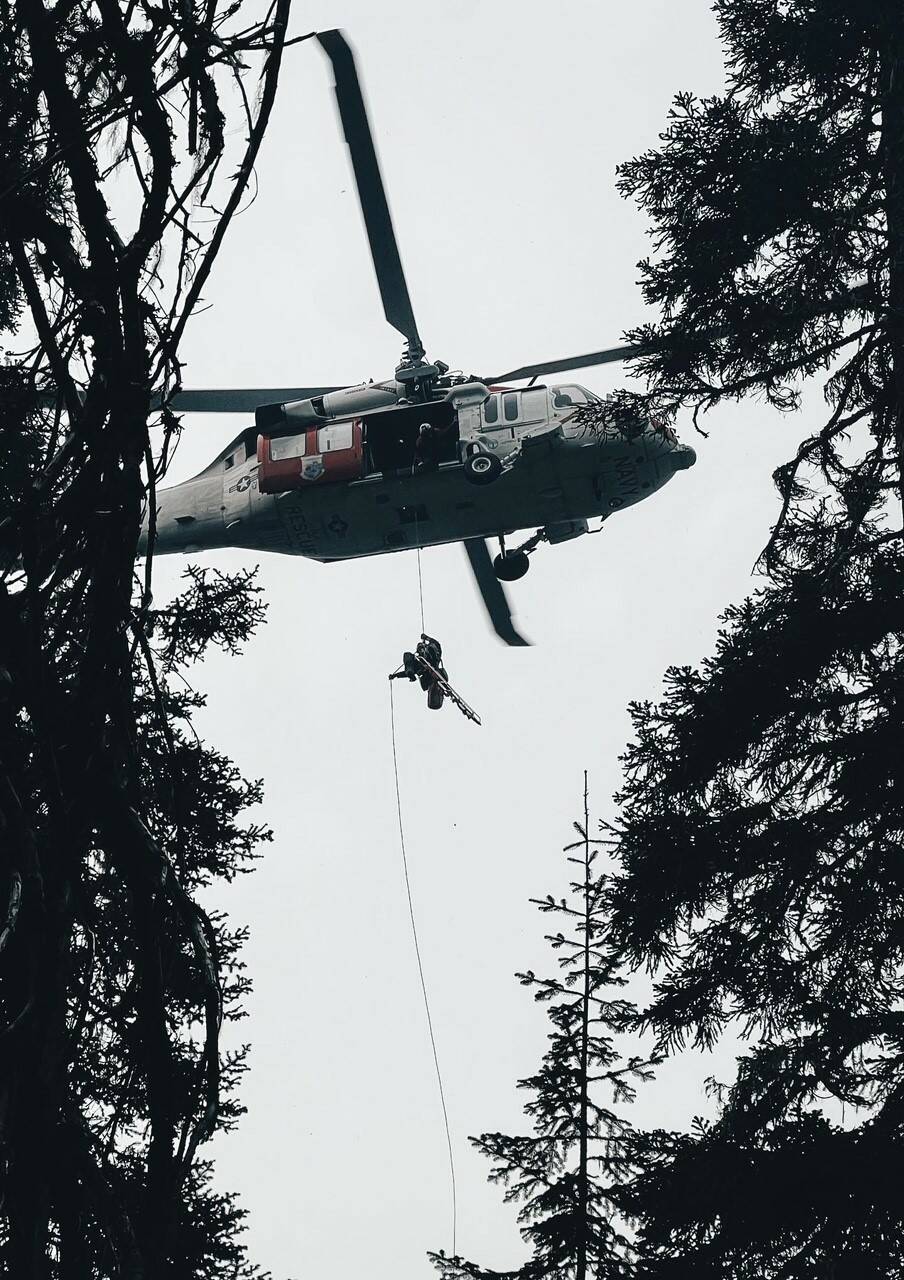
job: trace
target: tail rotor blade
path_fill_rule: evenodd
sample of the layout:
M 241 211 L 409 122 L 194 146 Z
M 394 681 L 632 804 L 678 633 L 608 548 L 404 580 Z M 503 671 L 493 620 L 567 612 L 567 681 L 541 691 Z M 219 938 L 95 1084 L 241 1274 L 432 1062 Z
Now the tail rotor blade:
M 385 314 L 387 321 L 405 337 L 413 358 L 420 359 L 424 352 L 415 321 L 360 82 L 352 50 L 340 30 L 329 30 L 318 34 L 318 40 L 329 58 L 334 71 L 336 96 L 341 120 L 352 163 L 357 189 Z
M 506 644 L 514 646 L 528 646 L 529 642 L 519 634 L 515 628 L 510 607 L 503 588 L 493 570 L 489 551 L 485 540 L 481 538 L 466 539 L 464 544 L 476 582 L 494 630 Z

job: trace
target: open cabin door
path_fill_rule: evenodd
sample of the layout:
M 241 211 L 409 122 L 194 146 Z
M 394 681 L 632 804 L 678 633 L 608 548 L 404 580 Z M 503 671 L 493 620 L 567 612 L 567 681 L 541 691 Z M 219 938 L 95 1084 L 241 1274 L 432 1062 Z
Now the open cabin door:
M 420 433 L 425 430 L 431 433 L 429 457 L 437 463 L 458 461 L 459 428 L 457 414 L 453 405 L 448 400 L 411 405 L 399 405 L 367 415 L 365 427 L 365 454 L 368 473 L 378 472 L 384 475 L 399 472 L 410 474 L 420 459 L 418 443 Z

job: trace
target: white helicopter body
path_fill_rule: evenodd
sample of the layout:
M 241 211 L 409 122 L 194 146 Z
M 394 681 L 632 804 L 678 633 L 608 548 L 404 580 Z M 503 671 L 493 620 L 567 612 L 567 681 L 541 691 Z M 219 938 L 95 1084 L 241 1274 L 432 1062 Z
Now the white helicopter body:
M 617 427 L 590 427 L 577 410 L 597 398 L 577 385 L 490 391 L 474 382 L 452 389 L 451 399 L 424 406 L 392 407 L 275 437 L 253 430 L 244 432 L 198 476 L 157 495 L 155 554 L 228 546 L 298 555 L 326 562 L 512 533 L 529 527 L 543 530 L 545 542 L 558 543 L 588 532 L 588 520 L 607 516 L 652 494 L 695 460 L 694 450 L 679 444 L 672 433 L 651 425 L 628 439 Z M 449 440 L 434 467 L 418 470 L 414 442 L 422 419 L 434 416 L 436 404 L 451 407 Z M 499 460 L 484 483 L 465 464 L 479 455 Z M 389 457 L 374 444 L 379 435 L 391 435 Z

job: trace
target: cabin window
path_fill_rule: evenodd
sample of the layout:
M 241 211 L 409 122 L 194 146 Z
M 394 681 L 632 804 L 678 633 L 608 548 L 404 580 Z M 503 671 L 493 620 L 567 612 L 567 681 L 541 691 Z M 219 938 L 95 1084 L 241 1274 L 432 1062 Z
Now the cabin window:
M 344 423 L 321 428 L 318 432 L 317 448 L 320 454 L 354 448 L 353 423 Z
M 505 421 L 516 421 L 519 415 L 518 396 L 518 392 L 511 392 L 503 394 L 503 410 Z
M 225 458 L 225 469 L 228 470 L 232 468 L 235 464 L 235 455 L 231 455 Z
M 523 421 L 535 421 L 547 419 L 548 411 L 548 402 L 546 389 L 527 389 L 521 393 L 521 415 Z
M 498 422 L 499 414 L 499 397 L 494 394 L 488 397 L 483 406 L 483 410 L 485 421 L 488 425 L 492 425 Z
M 274 438 L 270 439 L 270 461 L 279 461 L 304 456 L 306 444 L 306 433 L 300 433 L 296 435 Z

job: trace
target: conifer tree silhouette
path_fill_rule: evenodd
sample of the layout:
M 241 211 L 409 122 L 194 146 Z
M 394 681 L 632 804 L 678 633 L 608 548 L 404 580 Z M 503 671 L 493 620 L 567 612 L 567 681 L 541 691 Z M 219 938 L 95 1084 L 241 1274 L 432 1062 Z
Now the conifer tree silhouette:
M 895 1174 L 904 1152 L 904 899 L 900 857 L 904 842 L 904 546 L 904 13 L 888 0 L 719 0 L 715 7 L 726 50 L 728 90 L 703 102 L 686 93 L 676 100 L 659 147 L 623 166 L 620 182 L 652 218 L 655 253 L 641 268 L 645 298 L 661 310 L 662 321 L 633 335 L 646 346 L 639 367 L 650 383 L 632 409 L 665 416 L 754 395 L 789 413 L 790 460 L 775 473 L 780 500 L 762 564 L 767 578 L 752 598 L 727 610 L 715 652 L 698 670 L 671 667 L 661 702 L 637 704 L 616 831 L 621 872 L 607 896 L 615 938 L 633 963 L 655 968 L 658 984 L 644 1019 L 672 1054 L 688 1042 L 709 1046 L 731 1025 L 750 1041 L 715 1121 L 686 1134 L 655 1134 L 642 1143 L 645 1169 L 621 1203 L 642 1220 L 643 1276 L 747 1280 L 872 1280 L 904 1275 L 904 1208 Z M 813 425 L 796 418 L 805 382 L 822 372 L 828 408 Z
M 242 1216 L 231 1195 L 213 1187 L 203 1144 L 235 1122 L 242 1057 L 220 1051 L 221 1022 L 240 1015 L 246 984 L 238 954 L 243 932 L 204 912 L 196 896 L 211 879 L 230 879 L 247 867 L 263 831 L 241 815 L 260 796 L 227 759 L 196 741 L 190 718 L 199 701 L 184 685 L 184 666 L 212 643 L 235 649 L 261 615 L 256 589 L 248 576 L 195 573 L 173 606 L 154 609 L 151 556 L 135 571 L 143 508 L 153 528 L 156 486 L 164 476 L 181 425 L 167 405 L 181 384 L 180 343 L 252 174 L 274 99 L 286 37 L 290 0 L 254 8 L 226 0 L 66 0 L 0 0 L 0 716 L 0 1271 L 18 1280 L 177 1280 L 191 1276 L 243 1280 L 257 1274 L 237 1236 Z
M 619 959 L 610 946 L 604 906 L 606 878 L 594 865 L 603 842 L 590 836 L 587 776 L 585 772 L 583 819 L 574 824 L 579 838 L 565 848 L 569 865 L 577 869 L 566 896 L 532 899 L 542 913 L 553 917 L 562 926 L 546 937 L 558 957 L 558 973 L 543 978 L 530 971 L 515 975 L 545 1007 L 550 1026 L 549 1046 L 536 1073 L 517 1082 L 529 1097 L 523 1109 L 533 1124 L 529 1134 L 486 1133 L 470 1141 L 493 1165 L 489 1180 L 505 1185 L 505 1201 L 518 1203 L 522 1237 L 533 1250 L 527 1263 L 502 1273 L 442 1252 L 429 1254 L 444 1280 L 538 1280 L 550 1276 L 583 1280 L 633 1275 L 633 1246 L 618 1213 L 611 1190 L 633 1171 L 631 1127 L 616 1108 L 634 1099 L 635 1083 L 650 1078 L 656 1058 L 636 1056 L 622 1057 L 614 1041 L 634 1023 L 633 1003 L 611 993 L 626 981 L 618 972 Z

